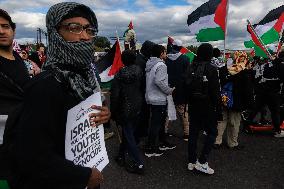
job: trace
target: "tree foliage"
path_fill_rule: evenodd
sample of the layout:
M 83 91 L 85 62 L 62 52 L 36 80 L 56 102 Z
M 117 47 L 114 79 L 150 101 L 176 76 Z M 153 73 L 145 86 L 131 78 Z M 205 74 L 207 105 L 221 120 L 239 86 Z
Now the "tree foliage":
M 197 52 L 198 47 L 196 46 L 191 45 L 186 48 L 188 49 L 192 52 L 196 54 Z
M 97 36 L 95 40 L 95 49 L 104 51 L 105 48 L 110 48 L 111 43 L 110 42 L 107 37 L 101 36 Z

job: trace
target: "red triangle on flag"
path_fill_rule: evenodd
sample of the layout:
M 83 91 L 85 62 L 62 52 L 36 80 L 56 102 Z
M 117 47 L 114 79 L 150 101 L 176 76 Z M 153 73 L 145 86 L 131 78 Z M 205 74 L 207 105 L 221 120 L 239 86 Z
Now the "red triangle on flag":
M 190 52 L 187 48 L 183 47 L 180 49 L 180 53 L 185 54 L 189 52 Z
M 128 26 L 129 29 L 134 29 L 134 27 L 132 22 L 131 20 Z
M 254 29 L 250 23 L 248 23 L 247 28 L 247 29 L 251 36 L 252 40 L 255 44 L 256 45 L 265 53 L 269 56 L 269 53 L 268 52 L 262 43 L 259 39 L 259 38 L 255 32 Z
M 174 39 L 172 37 L 168 36 L 168 44 L 171 44 L 172 45 L 174 41 Z
M 113 45 L 116 45 L 115 57 L 114 58 L 113 63 L 109 72 L 108 75 L 109 76 L 115 75 L 120 69 L 124 66 L 121 59 L 121 54 L 119 41 L 117 40 L 115 44 Z

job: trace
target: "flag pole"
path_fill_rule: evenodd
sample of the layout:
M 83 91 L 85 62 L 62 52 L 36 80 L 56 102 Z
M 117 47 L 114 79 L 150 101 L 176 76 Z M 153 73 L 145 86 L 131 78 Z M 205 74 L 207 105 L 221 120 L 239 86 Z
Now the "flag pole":
M 276 56 L 277 58 L 279 54 L 281 49 L 284 38 L 284 30 L 282 29 L 281 35 L 280 35 L 277 47 L 276 52 Z
M 266 53 L 269 57 L 272 61 L 272 56 L 265 45 L 264 44 L 262 40 L 261 41 L 261 37 L 260 39 L 259 37 L 252 26 L 249 20 L 247 20 L 247 22 L 251 27 L 252 31 L 257 38 L 260 42 L 263 47 L 265 48 L 266 52 Z
M 226 53 L 226 42 L 227 28 L 227 20 L 228 16 L 229 4 L 229 0 L 227 0 L 226 12 L 225 25 L 224 40 L 224 47 L 223 58 L 225 63 L 225 59 L 226 55 L 225 57 Z

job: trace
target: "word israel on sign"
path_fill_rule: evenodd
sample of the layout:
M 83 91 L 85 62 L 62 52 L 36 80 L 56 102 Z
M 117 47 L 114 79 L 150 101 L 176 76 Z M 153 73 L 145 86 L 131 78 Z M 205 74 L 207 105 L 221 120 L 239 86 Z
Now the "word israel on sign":
M 104 134 L 104 130 L 103 125 L 96 127 L 91 127 L 89 120 L 89 113 L 98 113 L 98 110 L 92 109 L 91 106 L 93 105 L 102 106 L 101 98 L 101 94 L 99 92 L 92 95 L 84 101 L 83 101 L 68 111 L 66 128 L 65 145 L 65 153 L 66 159 L 70 160 L 74 162 L 74 164 L 92 168 L 92 167 L 96 167 L 100 172 L 109 162 L 107 152 L 105 147 Z

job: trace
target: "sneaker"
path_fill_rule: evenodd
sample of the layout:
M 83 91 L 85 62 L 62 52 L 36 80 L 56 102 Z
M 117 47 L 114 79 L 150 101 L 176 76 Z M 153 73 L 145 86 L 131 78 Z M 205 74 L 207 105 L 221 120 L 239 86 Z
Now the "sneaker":
M 274 137 L 279 138 L 280 138 L 284 137 L 284 131 L 282 130 L 278 132 L 275 132 Z
M 184 134 L 183 136 L 183 140 L 187 142 L 189 138 L 189 135 Z
M 156 150 L 150 149 L 146 150 L 145 151 L 145 156 L 150 157 L 154 157 L 152 156 L 157 157 L 158 157 L 162 155 L 163 155 L 164 152 L 159 149 Z
M 236 150 L 241 150 L 245 148 L 245 146 L 243 145 L 238 144 L 240 145 L 234 146 L 232 147 L 228 146 L 229 149 Z
M 123 167 L 125 163 L 125 158 L 121 156 L 117 156 L 116 158 L 115 156 L 115 161 L 119 166 Z
M 163 142 L 161 145 L 160 143 L 159 150 L 164 150 L 162 151 L 169 150 L 176 148 L 176 145 L 171 144 L 167 142 Z
M 195 170 L 194 169 L 196 165 L 197 164 L 192 163 L 188 163 L 188 170 L 193 171 L 191 170 Z
M 195 167 L 195 169 L 199 171 L 210 175 L 214 174 L 214 170 L 213 169 L 209 167 L 208 162 L 207 162 L 203 164 L 202 164 L 197 161 Z
M 172 137 L 174 135 L 172 133 L 168 133 L 168 132 L 164 134 L 168 137 Z
M 104 133 L 104 140 L 106 140 L 114 136 L 114 132 L 108 132 Z
M 133 165 L 127 164 L 125 167 L 125 168 L 127 172 L 136 174 L 143 175 L 145 171 L 144 166 L 145 165 L 140 164 L 142 165 L 132 164 Z
M 213 147 L 213 149 L 220 149 L 222 146 L 222 144 L 214 144 Z

